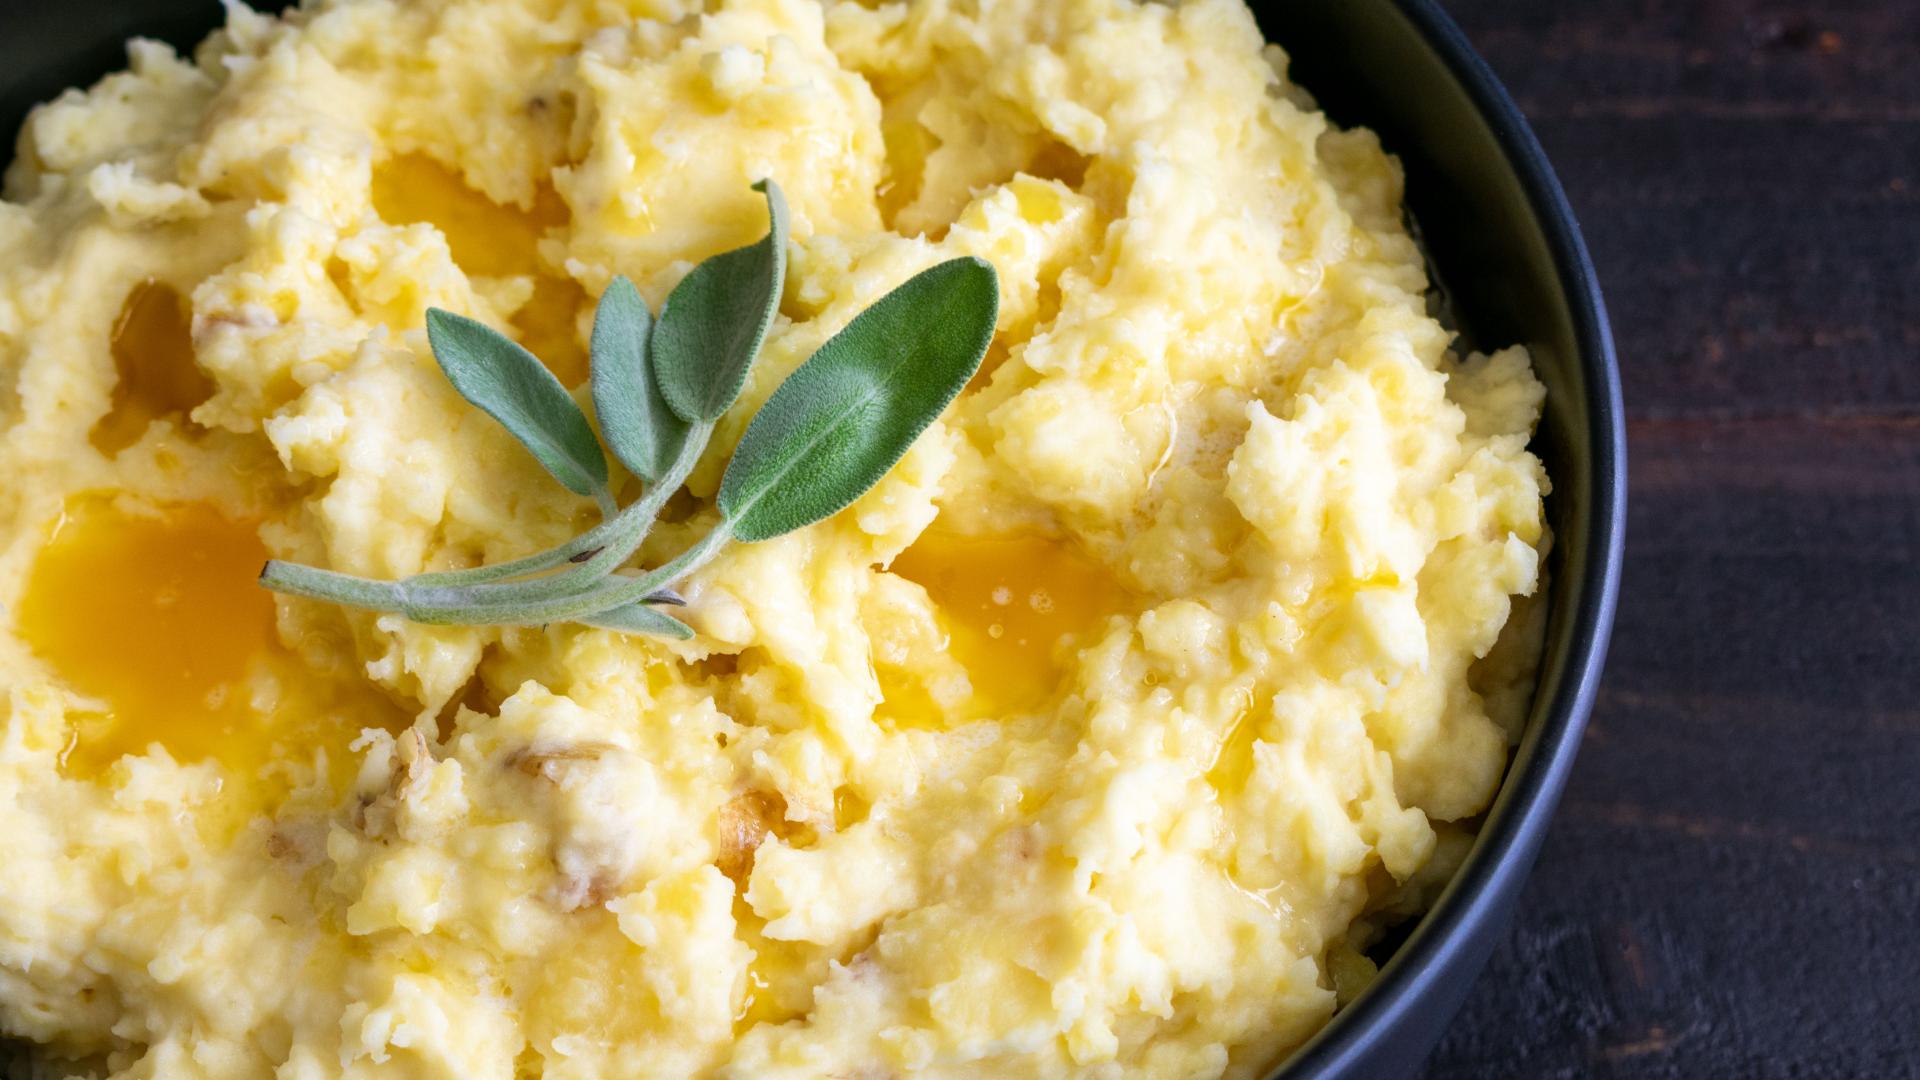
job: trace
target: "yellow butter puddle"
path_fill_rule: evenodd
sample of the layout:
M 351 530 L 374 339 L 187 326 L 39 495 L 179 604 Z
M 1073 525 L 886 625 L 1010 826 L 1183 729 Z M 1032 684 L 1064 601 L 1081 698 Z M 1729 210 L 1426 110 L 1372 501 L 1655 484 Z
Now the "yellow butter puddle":
M 1136 600 L 1111 573 L 1070 542 L 1039 535 L 968 537 L 931 531 L 902 553 L 889 569 L 921 585 L 938 605 L 952 655 L 967 671 L 974 693 L 964 718 L 948 718 L 923 687 L 883 678 L 882 720 L 898 727 L 942 727 L 947 719 L 998 718 L 1043 704 L 1059 690 L 1066 673 L 1067 650 L 1103 626 L 1108 617 L 1134 609 Z
M 226 767 L 223 809 L 249 813 L 269 809 L 285 794 L 287 779 L 268 767 L 279 761 L 311 763 L 316 750 L 325 752 L 330 777 L 338 787 L 346 779 L 350 744 L 364 726 L 396 730 L 409 718 L 371 687 L 318 678 L 277 642 L 274 600 L 255 580 L 267 554 L 253 522 L 232 520 L 199 503 L 166 506 L 144 513 L 126 511 L 103 496 L 85 496 L 71 502 L 37 557 L 18 614 L 19 635 L 75 692 L 102 703 L 101 713 L 77 715 L 61 767 L 72 778 L 101 779 L 122 756 L 144 754 L 156 743 L 178 762 L 213 760 Z
M 565 226 L 570 220 L 570 209 L 549 183 L 539 183 L 531 209 L 499 205 L 466 184 L 457 174 L 427 155 L 411 154 L 393 157 L 375 168 L 371 191 L 374 208 L 383 221 L 396 225 L 430 223 L 444 235 L 455 263 L 469 275 L 501 277 L 527 275 L 534 277 L 534 295 L 510 320 L 522 343 L 568 386 L 578 385 L 587 375 L 587 356 L 575 340 L 575 319 L 587 297 L 572 279 L 545 270 L 538 255 L 538 242 L 548 230 Z
M 747 974 L 745 992 L 735 1011 L 734 1026 L 736 1037 L 756 1025 L 780 1025 L 806 1016 L 811 1011 L 814 989 L 802 955 L 805 945 L 766 938 L 759 931 L 759 919 L 751 916 L 740 923 L 754 952 Z
M 1261 705 L 1247 704 L 1236 713 L 1219 745 L 1205 774 L 1205 780 L 1223 797 L 1234 797 L 1244 792 L 1254 767 L 1254 746 L 1260 735 L 1261 718 L 1271 709 L 1271 695 L 1266 695 Z
M 189 303 L 175 288 L 150 278 L 131 290 L 113 326 L 110 349 L 117 379 L 109 411 L 88 434 L 91 444 L 110 457 L 129 447 L 141 437 L 156 418 L 183 417 L 213 394 L 213 384 L 195 364 Z

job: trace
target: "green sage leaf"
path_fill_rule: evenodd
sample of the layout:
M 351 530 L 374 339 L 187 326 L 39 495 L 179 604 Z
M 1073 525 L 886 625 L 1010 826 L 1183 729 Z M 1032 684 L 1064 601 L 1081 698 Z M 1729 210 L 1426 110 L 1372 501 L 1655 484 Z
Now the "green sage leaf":
M 606 461 L 590 424 L 560 382 L 527 350 L 478 321 L 438 309 L 427 311 L 427 327 L 434 354 L 446 376 L 464 398 L 496 419 L 563 485 L 579 495 L 605 496 L 609 475 Z
M 738 539 L 750 542 L 768 539 L 819 521 L 841 510 L 875 485 L 961 390 L 977 370 L 991 340 L 998 313 L 998 275 L 986 261 L 969 256 L 939 264 L 913 277 L 856 317 L 781 384 L 750 423 L 724 475 L 717 502 Z
M 679 640 L 689 640 L 695 635 L 693 629 L 678 619 L 644 603 L 633 603 L 574 620 L 590 626 L 628 633 L 653 635 Z
M 711 422 L 720 418 L 738 397 L 777 310 L 785 273 L 789 211 L 779 186 L 769 179 L 753 185 L 767 197 L 770 219 L 770 233 L 758 243 L 714 256 L 697 265 L 670 294 L 652 333 L 652 360 L 661 391 L 672 411 L 687 422 Z
M 591 388 L 602 434 L 615 456 L 632 472 L 650 485 L 658 481 L 671 468 L 688 436 L 691 427 L 668 407 L 654 374 L 649 339 L 653 317 L 631 280 L 617 275 L 602 294 L 596 312 L 591 345 Z

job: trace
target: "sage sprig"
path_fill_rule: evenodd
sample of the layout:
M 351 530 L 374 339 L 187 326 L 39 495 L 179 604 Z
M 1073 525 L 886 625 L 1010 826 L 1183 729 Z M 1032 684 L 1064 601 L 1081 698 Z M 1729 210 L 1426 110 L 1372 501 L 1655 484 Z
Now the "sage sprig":
M 671 293 L 656 320 L 630 280 L 616 276 L 599 299 L 592 336 L 590 385 L 600 436 L 568 393 L 532 354 L 480 322 L 436 309 L 427 316 L 429 341 L 443 372 L 465 399 L 494 418 L 567 490 L 596 500 L 602 523 L 555 548 L 502 564 L 381 581 L 280 561 L 268 562 L 260 581 L 269 589 L 438 624 L 532 625 L 573 622 L 629 633 L 688 638 L 692 629 L 660 608 L 685 603 L 672 588 L 731 543 L 764 541 L 820 521 L 851 504 L 882 478 L 975 374 L 990 342 L 998 313 L 998 280 L 990 263 L 961 257 L 922 271 L 853 319 L 778 386 L 747 427 L 723 475 L 713 528 L 683 551 L 650 572 L 627 569 L 667 502 L 703 456 L 716 422 L 737 400 L 776 316 L 786 269 L 788 210 L 778 185 L 767 179 L 754 186 L 766 196 L 770 226 L 764 239 L 697 264 Z M 622 508 L 614 495 L 602 443 L 644 485 L 638 498 Z

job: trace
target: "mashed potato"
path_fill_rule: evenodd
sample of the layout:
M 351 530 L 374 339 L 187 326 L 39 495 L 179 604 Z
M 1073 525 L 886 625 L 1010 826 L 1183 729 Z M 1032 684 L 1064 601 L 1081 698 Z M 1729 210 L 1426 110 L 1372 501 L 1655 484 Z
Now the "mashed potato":
M 1525 448 L 1543 396 L 1522 352 L 1460 357 L 1428 309 L 1422 257 L 1402 224 L 1400 171 L 1369 133 L 1330 128 L 1237 1 L 313 0 L 281 22 L 242 8 L 191 59 L 136 41 L 129 70 L 40 108 L 21 135 L 0 206 L 0 986 L 0 1031 L 31 1043 L 47 1072 L 136 1077 L 1249 1077 L 1274 1064 L 1372 977 L 1366 946 L 1444 883 L 1499 781 L 1528 693 L 1524 619 L 1511 605 L 1538 585 L 1545 475 Z M 687 587 L 696 639 L 682 645 L 580 628 L 435 628 L 264 593 L 251 580 L 269 554 L 381 578 L 500 560 L 563 541 L 597 520 L 439 375 L 421 333 L 427 306 L 468 312 L 517 336 L 577 386 L 594 295 L 623 272 L 657 305 L 694 261 L 762 234 L 761 176 L 779 180 L 794 208 L 790 275 L 765 359 L 646 556 L 657 560 L 705 527 L 725 456 L 773 385 L 860 309 L 921 268 L 963 253 L 993 261 L 1005 295 L 984 373 L 878 488 L 839 516 L 776 542 L 731 548 Z

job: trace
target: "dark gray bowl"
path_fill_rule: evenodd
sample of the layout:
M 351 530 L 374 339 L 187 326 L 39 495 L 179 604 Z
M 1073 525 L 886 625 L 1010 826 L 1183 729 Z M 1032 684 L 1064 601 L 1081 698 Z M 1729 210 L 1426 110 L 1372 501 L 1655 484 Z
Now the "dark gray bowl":
M 1616 363 L 1599 289 L 1575 220 L 1536 140 L 1507 94 L 1451 21 L 1432 0 L 1253 0 L 1260 24 L 1293 58 L 1293 74 L 1341 124 L 1372 127 L 1406 165 L 1408 202 L 1468 342 L 1487 347 L 1528 344 L 1548 392 L 1545 417 L 1535 445 L 1555 483 L 1547 512 L 1557 540 L 1547 565 L 1551 580 L 1549 624 L 1539 687 L 1523 740 L 1468 861 L 1434 907 L 1398 944 L 1377 982 L 1279 1070 L 1274 1080 L 1371 1080 L 1412 1075 L 1429 1053 L 1504 931 L 1567 778 L 1596 691 L 1614 611 L 1623 545 L 1625 472 L 1623 418 Z M 8 141 L 30 105 L 124 65 L 123 40 L 138 33 L 189 46 L 214 27 L 220 14 L 216 0 L 0 0 L 0 130 Z
M 1554 481 L 1546 511 L 1556 538 L 1549 560 L 1549 622 L 1539 683 L 1524 736 L 1469 858 L 1433 908 L 1410 930 L 1371 987 L 1275 1073 L 1275 1080 L 1396 1078 L 1417 1072 L 1505 931 L 1563 789 L 1595 697 L 1614 615 L 1624 542 L 1626 470 L 1624 424 L 1616 358 L 1594 269 L 1561 187 L 1525 120 L 1491 71 L 1433 0 L 1254 0 L 1261 25 L 1293 58 L 1292 74 L 1340 124 L 1370 126 L 1405 164 L 1407 203 L 1468 342 L 1482 347 L 1526 343 L 1548 392 L 1543 423 L 1533 445 Z

